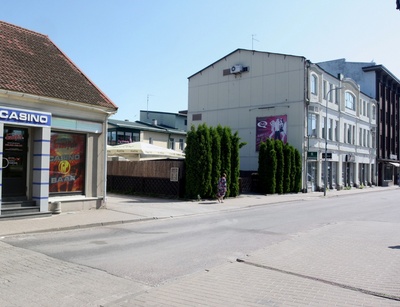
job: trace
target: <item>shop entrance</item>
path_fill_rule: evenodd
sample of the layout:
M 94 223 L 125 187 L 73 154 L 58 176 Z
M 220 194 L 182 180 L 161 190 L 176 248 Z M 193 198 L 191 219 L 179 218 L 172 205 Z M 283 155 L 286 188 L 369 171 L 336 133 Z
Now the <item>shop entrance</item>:
M 27 173 L 28 129 L 6 126 L 4 127 L 3 150 L 3 158 L 2 165 L 3 169 L 2 174 L 2 196 L 3 200 L 22 200 L 26 199 L 26 193 L 27 187 L 26 185 Z

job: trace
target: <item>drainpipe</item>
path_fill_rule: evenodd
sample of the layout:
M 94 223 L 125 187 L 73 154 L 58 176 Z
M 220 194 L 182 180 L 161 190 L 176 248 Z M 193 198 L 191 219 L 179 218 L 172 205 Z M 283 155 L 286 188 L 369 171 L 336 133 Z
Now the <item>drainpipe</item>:
M 303 188 L 303 193 L 307 193 L 308 191 L 308 158 L 309 146 L 308 125 L 308 107 L 309 103 L 308 90 L 308 79 L 310 63 L 309 60 L 305 60 L 304 85 L 304 95 L 305 115 L 304 125 L 307 138 L 307 148 L 305 148 L 305 144 L 303 140 L 303 143 L 304 163 Z

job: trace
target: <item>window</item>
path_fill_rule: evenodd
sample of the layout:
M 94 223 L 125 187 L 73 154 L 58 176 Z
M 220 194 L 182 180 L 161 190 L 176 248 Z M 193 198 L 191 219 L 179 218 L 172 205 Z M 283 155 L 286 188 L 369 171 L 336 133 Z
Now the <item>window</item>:
M 316 75 L 312 74 L 314 75 L 311 75 L 311 93 L 315 95 L 317 95 L 318 80 Z
M 326 97 L 327 91 L 327 82 L 325 79 L 323 82 L 323 93 L 324 97 Z
M 173 150 L 175 150 L 175 143 L 174 138 L 170 138 L 169 141 L 169 148 Z
M 347 143 L 351 144 L 352 142 L 352 137 L 351 132 L 352 128 L 351 130 L 351 125 L 348 125 L 347 138 Z
M 339 121 L 336 120 L 335 123 L 335 128 L 334 135 L 335 139 L 333 140 L 338 141 L 339 141 L 339 133 L 338 129 L 339 125 Z
M 374 104 L 372 107 L 372 119 L 375 120 L 376 120 L 376 107 Z
M 86 134 L 79 134 L 51 132 L 50 153 L 49 187 L 49 195 L 76 194 L 84 194 L 86 152 Z
M 355 111 L 355 102 L 356 100 L 354 95 L 349 92 L 346 92 L 345 95 L 345 104 L 346 108 L 350 109 L 354 111 Z
M 152 137 L 149 137 L 149 144 L 153 144 L 153 140 Z
M 202 119 L 202 114 L 193 114 L 192 116 L 192 120 L 195 121 L 201 121 Z
M 330 90 L 328 99 L 330 103 L 331 102 L 334 100 L 332 100 L 333 94 L 334 91 L 332 90 L 334 89 L 333 84 L 329 84 L 329 92 Z
M 322 138 L 326 138 L 327 137 L 325 127 L 325 119 L 327 118 L 323 117 L 322 120 L 321 124 L 322 130 Z
M 179 139 L 179 149 L 183 151 L 184 149 L 184 140 L 183 139 Z
M 317 137 L 317 115 L 312 113 L 309 113 L 308 118 L 308 136 L 311 137 Z
M 367 104 L 365 100 L 363 100 L 363 115 L 366 116 L 367 114 L 366 110 L 367 108 Z
M 328 124 L 328 128 L 329 140 L 333 140 L 333 135 L 332 131 L 333 125 L 333 120 L 331 119 L 329 119 Z

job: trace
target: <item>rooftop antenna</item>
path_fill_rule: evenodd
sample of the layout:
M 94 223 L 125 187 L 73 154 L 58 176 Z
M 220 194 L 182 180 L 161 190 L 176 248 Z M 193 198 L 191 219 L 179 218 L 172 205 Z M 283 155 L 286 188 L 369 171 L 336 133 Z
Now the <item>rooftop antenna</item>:
M 252 34 L 252 50 L 254 50 L 254 41 L 255 41 L 259 42 L 260 41 L 254 38 L 256 35 L 257 34 Z
M 151 96 L 155 96 L 151 94 L 147 94 L 147 119 L 149 119 L 149 97 Z

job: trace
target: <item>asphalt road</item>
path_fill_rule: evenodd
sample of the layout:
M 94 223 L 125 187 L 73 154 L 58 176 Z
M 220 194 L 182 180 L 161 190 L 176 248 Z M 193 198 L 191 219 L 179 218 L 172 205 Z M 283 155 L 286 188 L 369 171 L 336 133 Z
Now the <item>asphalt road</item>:
M 398 191 L 394 190 L 383 193 L 368 193 L 368 198 L 361 194 L 338 198 L 320 199 L 307 202 L 295 202 L 253 207 L 226 212 L 217 212 L 212 214 L 157 220 L 95 228 L 49 233 L 23 235 L 4 238 L 3 242 L 26 249 L 38 252 L 57 259 L 102 270 L 114 275 L 151 286 L 162 284 L 183 276 L 213 268 L 228 262 L 233 262 L 251 253 L 287 239 L 300 233 L 335 223 L 347 221 L 377 221 L 399 223 L 400 207 L 398 203 Z

